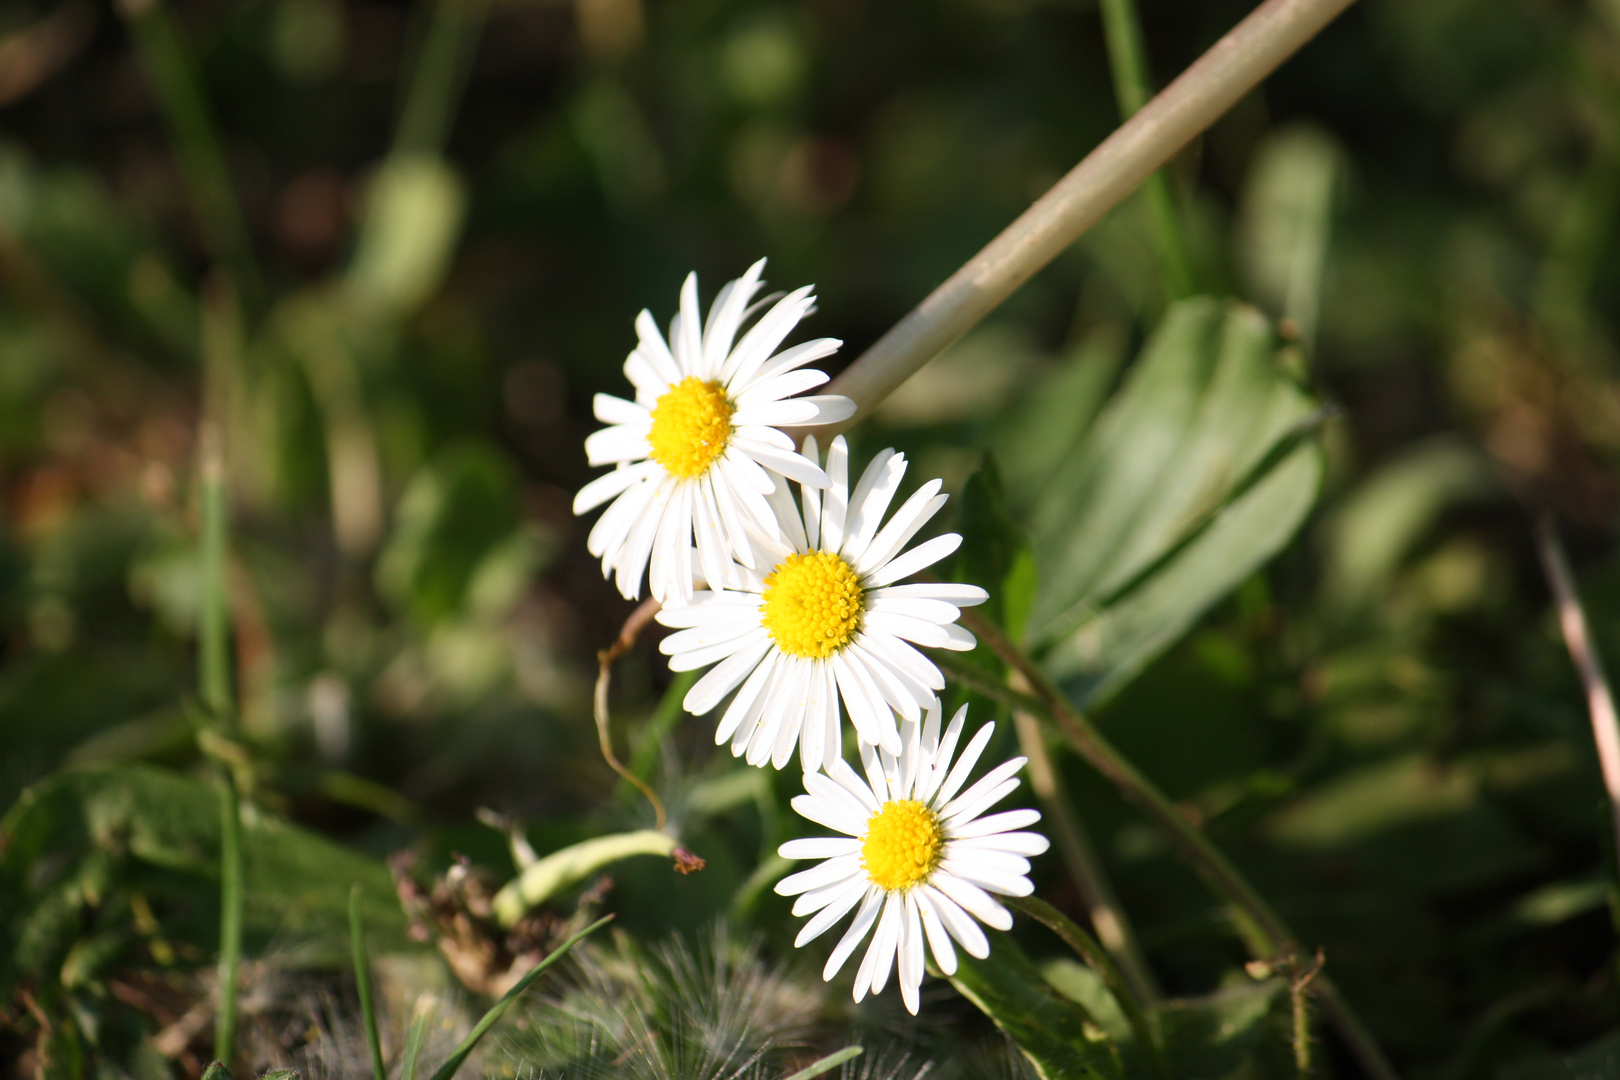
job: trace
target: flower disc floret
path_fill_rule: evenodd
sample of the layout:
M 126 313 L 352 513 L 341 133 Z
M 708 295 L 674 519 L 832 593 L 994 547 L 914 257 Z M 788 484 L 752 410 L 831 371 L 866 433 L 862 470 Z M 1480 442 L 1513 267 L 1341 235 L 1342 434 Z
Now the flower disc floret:
M 782 651 L 798 657 L 824 659 L 846 646 L 859 629 L 865 599 L 857 572 L 838 554 L 820 550 L 787 555 L 765 579 L 761 600 L 761 623 Z
M 872 883 L 887 891 L 906 890 L 927 879 L 941 858 L 944 836 L 937 815 L 919 800 L 890 800 L 869 818 L 867 834 L 861 846 L 862 864 Z
M 723 453 L 732 430 L 731 418 L 734 410 L 721 385 L 688 375 L 660 396 L 651 412 L 651 429 L 647 437 L 650 448 L 649 456 L 673 475 L 687 479 L 700 475 Z

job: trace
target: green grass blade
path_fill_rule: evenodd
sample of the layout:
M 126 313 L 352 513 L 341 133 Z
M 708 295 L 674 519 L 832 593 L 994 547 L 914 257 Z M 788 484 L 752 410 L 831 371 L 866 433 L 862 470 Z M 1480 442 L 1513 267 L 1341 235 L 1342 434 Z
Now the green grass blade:
M 357 884 L 351 887 L 349 909 L 352 951 L 358 992 L 372 1063 L 374 1080 L 386 1080 L 386 1073 L 382 1057 L 374 1004 L 371 992 L 368 961 L 365 946 L 360 911 L 361 887 Z
M 825 1074 L 838 1066 L 859 1056 L 864 1052 L 863 1047 L 856 1045 L 851 1045 L 824 1057 L 805 1068 L 789 1076 L 785 1080 L 807 1080 Z
M 418 1067 L 421 1048 L 424 1041 L 428 1022 L 437 1000 L 430 994 L 423 994 L 417 1000 L 407 1032 L 402 1063 L 400 1080 L 415 1080 Z
M 510 990 L 481 1018 L 475 1027 L 434 1075 L 432 1080 L 449 1080 L 453 1077 L 482 1038 L 518 996 L 555 962 L 561 958 L 577 943 L 612 920 L 614 916 L 608 915 L 573 935 L 543 960 Z

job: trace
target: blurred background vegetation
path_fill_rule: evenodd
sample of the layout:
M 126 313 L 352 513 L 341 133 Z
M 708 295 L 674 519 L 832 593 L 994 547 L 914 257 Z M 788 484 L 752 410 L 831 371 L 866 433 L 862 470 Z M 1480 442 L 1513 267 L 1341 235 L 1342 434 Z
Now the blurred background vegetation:
M 216 822 L 192 693 L 198 604 L 194 439 L 205 405 L 224 418 L 232 515 L 231 599 L 241 744 L 221 750 L 264 813 L 251 838 L 298 826 L 298 842 L 249 847 L 247 1023 L 258 1068 L 342 1036 L 346 982 L 321 974 L 341 896 L 362 879 L 404 986 L 427 983 L 379 859 L 409 848 L 421 878 L 515 871 L 510 831 L 542 854 L 591 835 L 645 825 L 651 814 L 602 764 L 589 715 L 596 656 L 632 609 L 601 577 L 568 504 L 585 480 L 591 394 L 618 391 L 638 309 L 667 320 L 688 269 L 712 291 L 763 253 L 774 288 L 817 283 L 821 307 L 804 332 L 842 337 L 852 359 L 1118 124 L 1099 13 L 1087 0 L 423 0 L 183 0 L 0 0 L 0 809 L 35 787 L 0 856 L 0 1056 L 22 1075 L 176 1075 L 205 1063 L 207 966 L 218 931 L 208 859 Z M 1363 0 L 1172 163 L 1198 291 L 1250 300 L 1277 321 L 1299 374 L 1331 406 L 1320 497 L 1271 561 L 1085 699 L 1102 728 L 1229 851 L 1300 931 L 1410 1076 L 1597 1076 L 1619 1056 L 1612 851 L 1586 715 L 1534 555 L 1529 511 L 1549 506 L 1566 526 L 1600 646 L 1620 661 L 1620 567 L 1614 545 L 1620 433 L 1620 0 Z M 894 444 L 957 492 L 992 450 L 1013 516 L 1025 515 L 1171 303 L 1140 199 L 1115 212 L 856 430 L 858 456 Z M 682 717 L 651 639 L 616 671 L 616 737 L 660 787 L 707 871 L 671 881 L 667 861 L 623 862 L 602 894 L 625 933 L 578 985 L 610 1002 L 633 942 L 704 941 L 720 915 L 776 963 L 793 963 L 788 908 L 766 888 L 796 778 L 748 770 L 711 746 L 709 721 Z M 1224 916 L 1158 833 L 1076 760 L 1063 775 L 1168 994 L 1207 994 L 1242 971 Z M 813 956 L 766 994 L 792 1044 L 858 1026 L 897 1046 L 874 1075 L 903 1075 L 991 1029 L 937 986 L 919 1023 L 821 991 Z M 1243 0 L 1142 0 L 1153 80 L 1162 86 L 1249 10 Z M 1041 896 L 1079 911 L 1056 854 L 1036 865 Z M 471 941 L 470 971 L 494 978 L 520 945 Z M 142 831 L 153 806 L 182 824 Z

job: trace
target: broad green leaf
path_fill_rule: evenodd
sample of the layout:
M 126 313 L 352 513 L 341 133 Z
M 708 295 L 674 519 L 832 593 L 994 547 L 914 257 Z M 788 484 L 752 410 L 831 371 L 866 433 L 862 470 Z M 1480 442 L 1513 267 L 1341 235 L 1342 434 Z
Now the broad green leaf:
M 1044 1080 L 1097 1080 L 1122 1076 L 1119 1061 L 1106 1036 L 1081 1007 L 1055 990 L 1025 953 L 1008 936 L 997 936 L 991 956 L 981 961 L 959 951 L 959 969 L 950 982 L 1016 1043 Z
M 1267 1021 L 1276 1011 L 1287 1012 L 1288 992 L 1283 979 L 1277 978 L 1229 988 L 1201 998 L 1170 1000 L 1155 1010 L 1171 1074 L 1179 1080 L 1213 1080 L 1234 1075 L 1260 1046 L 1267 1035 L 1274 1035 L 1280 1045 L 1287 1037 L 1287 1028 L 1279 1025 L 1268 1033 Z
M 1316 499 L 1323 463 L 1313 437 L 1316 403 L 1282 367 L 1269 323 L 1253 308 L 1198 298 L 1174 306 L 1075 455 L 1064 463 L 1031 513 L 1032 545 L 1041 580 L 1029 618 L 1028 639 L 1045 650 L 1045 663 L 1085 707 L 1117 688 L 1180 635 L 1194 619 L 1277 552 L 1292 536 Z
M 94 974 L 85 966 L 107 938 L 78 940 L 87 920 L 103 918 L 102 932 L 129 925 L 123 898 L 135 889 L 161 914 L 164 937 L 211 953 L 217 944 L 218 873 L 220 816 L 217 790 L 209 783 L 150 766 L 127 764 L 66 770 L 27 790 L 0 823 L 0 893 L 8 902 L 0 912 L 0 983 L 70 964 L 76 981 Z M 340 948 L 350 885 L 360 883 L 366 920 L 379 936 L 402 945 L 404 924 L 388 870 L 381 864 L 251 806 L 244 813 L 245 928 L 251 948 L 275 939 Z

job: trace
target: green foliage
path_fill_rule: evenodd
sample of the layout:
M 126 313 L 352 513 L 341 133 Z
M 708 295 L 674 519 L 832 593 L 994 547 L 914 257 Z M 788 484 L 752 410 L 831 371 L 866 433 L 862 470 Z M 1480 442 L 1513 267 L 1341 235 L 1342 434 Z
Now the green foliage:
M 1282 365 L 1267 321 L 1252 309 L 1197 298 L 1174 306 L 1145 346 L 1128 379 L 1074 453 L 1063 462 L 1030 512 L 1032 545 L 1041 584 L 1031 609 L 1028 638 L 1045 652 L 1046 667 L 1068 683 L 1082 707 L 1107 697 L 1174 641 L 1195 618 L 1253 572 L 1289 540 L 1316 499 L 1322 468 L 1320 452 L 1306 434 L 1314 403 Z
M 1075 1000 L 1064 997 L 1046 981 L 1039 969 L 1013 941 L 1004 938 L 996 940 L 991 956 L 983 961 L 959 952 L 957 973 L 951 977 L 953 985 L 987 1015 L 1017 1044 L 1044 1080 L 1094 1080 L 1124 1076 L 1116 1047 L 1109 1044 L 1107 1034 Z
M 69 983 L 84 984 L 148 952 L 158 934 L 173 947 L 211 953 L 218 941 L 217 916 L 220 832 L 219 794 L 212 786 L 172 772 L 135 764 L 72 769 L 28 790 L 0 824 L 0 887 L 9 899 L 0 929 L 0 987 L 8 992 L 20 982 L 59 981 L 58 973 L 70 973 Z M 389 941 L 402 941 L 403 923 L 385 867 L 266 812 L 249 812 L 244 815 L 245 931 L 252 948 L 262 949 L 273 936 L 302 942 L 309 960 L 339 956 L 350 884 L 359 884 L 367 917 Z M 141 927 L 130 911 L 136 893 L 150 910 L 161 914 L 161 927 Z M 90 940 L 104 943 L 86 954 Z

